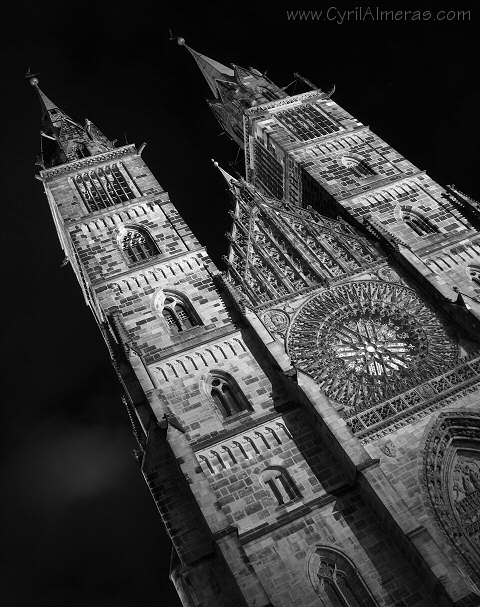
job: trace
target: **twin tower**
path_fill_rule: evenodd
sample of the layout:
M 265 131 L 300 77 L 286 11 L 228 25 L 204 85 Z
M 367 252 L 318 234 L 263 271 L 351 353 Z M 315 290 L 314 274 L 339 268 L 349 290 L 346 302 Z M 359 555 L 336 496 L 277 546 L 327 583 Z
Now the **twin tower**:
M 92 122 L 76 123 L 44 95 L 33 77 L 42 108 L 40 173 L 60 241 L 102 333 L 124 391 L 124 400 L 138 444 L 136 456 L 173 546 L 170 576 L 184 607 L 471 607 L 480 603 L 480 205 L 456 189 L 439 185 L 317 88 L 291 97 L 254 68 L 227 67 L 187 47 L 211 88 L 210 107 L 223 128 L 245 151 L 245 178 L 232 177 L 220 168 L 230 191 L 232 224 L 225 271 L 218 271 L 134 146 L 115 147 Z

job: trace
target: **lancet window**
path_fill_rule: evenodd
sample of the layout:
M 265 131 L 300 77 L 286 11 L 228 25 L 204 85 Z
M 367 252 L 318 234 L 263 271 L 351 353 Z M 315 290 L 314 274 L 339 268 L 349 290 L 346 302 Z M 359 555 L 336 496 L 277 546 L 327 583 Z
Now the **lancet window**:
M 403 221 L 413 230 L 420 236 L 424 236 L 429 234 L 433 234 L 438 232 L 437 228 L 430 221 L 423 217 L 419 214 L 412 211 L 403 211 Z
M 77 174 L 74 178 L 74 183 L 75 187 L 89 211 L 93 212 L 127 202 L 136 197 L 136 195 L 127 181 L 125 176 L 118 166 L 115 164 Z
M 267 469 L 262 473 L 262 481 L 268 488 L 277 501 L 279 506 L 285 504 L 297 498 L 301 495 L 298 489 L 284 468 L 275 466 Z
M 167 293 L 163 305 L 162 311 L 161 313 L 167 324 L 171 333 L 180 333 L 200 324 L 199 320 L 190 305 L 185 298 L 177 294 L 173 294 Z
M 224 418 L 227 418 L 244 411 L 252 410 L 252 407 L 232 377 L 222 373 L 214 372 L 209 379 L 210 394 L 218 409 Z
M 340 130 L 340 127 L 324 114 L 314 105 L 304 105 L 280 112 L 275 114 L 275 118 L 292 132 L 300 141 L 307 141 L 311 139 L 332 133 Z
M 77 143 L 74 149 L 74 156 L 79 159 L 90 156 L 90 153 L 86 145 L 82 143 Z
M 127 228 L 119 234 L 119 243 L 121 248 L 126 254 L 129 262 L 134 263 L 148 259 L 160 253 L 159 250 L 148 231 L 142 228 Z
M 468 270 L 468 274 L 471 279 L 476 285 L 476 286 L 480 287 L 480 267 L 469 266 Z
M 349 168 L 357 177 L 364 178 L 373 176 L 377 173 L 369 166 L 367 162 L 361 159 L 350 157 L 344 157 L 342 160 L 345 167 Z
M 351 563 L 343 554 L 336 550 L 324 547 L 318 549 L 311 558 L 309 565 L 309 574 L 312 582 L 318 594 L 326 607 L 376 607 L 376 603 L 368 589 Z
M 255 140 L 254 145 L 254 152 L 258 182 L 276 199 L 281 200 L 284 194 L 283 167 L 281 163 L 275 158 L 273 154 L 269 151 L 259 142 Z
M 361 604 L 350 587 L 347 576 L 344 571 L 338 568 L 332 563 L 327 560 L 323 560 L 320 567 L 318 574 L 320 584 L 320 591 L 325 594 L 332 607 L 361 607 Z

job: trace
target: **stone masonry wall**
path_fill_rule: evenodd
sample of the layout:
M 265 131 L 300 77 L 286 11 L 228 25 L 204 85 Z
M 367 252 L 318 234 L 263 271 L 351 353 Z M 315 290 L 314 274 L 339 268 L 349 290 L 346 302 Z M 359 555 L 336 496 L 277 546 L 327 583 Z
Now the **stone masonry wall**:
M 202 441 L 214 441 L 218 437 L 255 424 L 266 417 L 278 416 L 274 409 L 288 403 L 288 397 L 280 383 L 274 377 L 267 377 L 253 355 L 247 348 L 240 332 L 235 330 L 221 339 L 212 341 L 150 366 L 150 372 L 168 405 L 188 432 L 193 445 L 200 445 Z M 207 379 L 211 370 L 223 371 L 233 378 L 251 408 L 226 418 L 221 413 L 216 407 L 209 391 Z
M 301 511 L 304 504 L 323 497 L 345 484 L 346 480 L 341 468 L 319 439 L 301 409 L 272 419 L 266 423 L 195 452 L 229 523 L 237 528 L 241 535 L 253 529 L 257 530 L 291 516 L 296 512 Z M 261 478 L 263 470 L 276 465 L 286 470 L 299 492 L 297 498 L 280 505 L 269 487 Z
M 419 418 L 414 422 L 399 429 L 393 429 L 388 435 L 365 444 L 365 448 L 370 455 L 380 460 L 380 467 L 391 484 L 393 490 L 401 496 L 410 512 L 442 548 L 437 563 L 437 568 L 442 570 L 446 573 L 452 562 L 461 563 L 461 559 L 450 542 L 445 538 L 429 510 L 427 496 L 423 480 L 425 463 L 423 459 L 423 444 L 426 426 L 432 418 L 436 417 L 439 413 L 435 412 Z M 467 410 L 478 411 L 478 401 L 480 392 L 478 389 L 458 397 L 454 402 L 447 405 L 444 410 Z
M 163 263 L 155 258 L 151 260 L 148 268 L 138 270 L 106 284 L 97 287 L 98 298 L 104 310 L 120 312 L 123 324 L 133 342 L 142 354 L 146 365 L 165 359 L 179 351 L 194 347 L 206 340 L 212 340 L 233 330 L 231 310 L 227 309 L 212 281 L 212 275 L 216 271 L 204 252 L 200 250 Z M 198 324 L 186 332 L 171 333 L 162 313 L 162 302 L 166 292 L 181 296 L 197 318 Z
M 275 607 L 315 607 L 320 603 L 315 587 L 319 580 L 309 576 L 308 564 L 317 547 L 337 549 L 351 559 L 363 581 L 382 606 L 437 607 L 438 603 L 428 597 L 415 573 L 393 543 L 370 508 L 366 505 L 359 493 L 355 491 L 348 491 L 338 498 L 332 497 L 328 503 L 314 506 L 301 518 L 263 533 L 259 537 L 246 538 L 244 549 Z

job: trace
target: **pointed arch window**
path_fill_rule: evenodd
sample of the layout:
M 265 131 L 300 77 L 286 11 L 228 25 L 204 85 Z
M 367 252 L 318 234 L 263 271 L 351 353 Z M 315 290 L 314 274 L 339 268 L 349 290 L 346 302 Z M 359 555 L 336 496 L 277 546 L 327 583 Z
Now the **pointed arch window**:
M 74 156 L 79 159 L 90 156 L 90 153 L 87 147 L 84 143 L 77 143 L 74 149 Z
M 372 177 L 377 174 L 375 172 L 365 160 L 357 158 L 351 157 L 343 157 L 342 161 L 345 167 L 349 168 L 357 177 L 362 178 Z
M 216 372 L 211 374 L 209 381 L 210 394 L 217 408 L 224 418 L 231 417 L 244 411 L 251 411 L 252 407 L 232 377 L 224 373 Z
M 133 187 L 129 183 L 119 164 L 113 164 L 113 165 L 101 167 L 97 169 L 78 174 L 73 178 L 73 182 L 78 193 L 90 212 L 98 211 L 119 204 L 125 203 L 139 195 L 134 192 Z
M 327 607 L 376 607 L 376 602 L 355 568 L 348 558 L 336 549 L 319 547 L 310 558 L 308 567 L 310 579 L 317 593 Z
M 480 287 L 480 267 L 479 267 L 472 266 L 468 267 L 468 274 L 471 280 L 475 283 L 477 287 Z
M 166 293 L 161 313 L 168 326 L 170 333 L 174 334 L 189 330 L 190 329 L 201 324 L 199 319 L 189 302 L 182 296 L 178 294 Z
M 294 108 L 288 109 L 275 114 L 275 120 L 279 122 L 286 127 L 301 141 L 306 141 L 339 131 L 341 127 L 328 116 L 314 103 L 313 104 L 301 105 Z
M 277 501 L 279 506 L 290 502 L 302 496 L 288 473 L 284 468 L 277 466 L 273 466 L 268 468 L 262 473 L 261 480 L 268 488 Z
M 420 236 L 425 236 L 429 234 L 433 234 L 438 233 L 438 228 L 428 220 L 417 213 L 410 210 L 404 210 L 403 213 L 403 222 L 407 225 Z
M 129 262 L 134 263 L 146 260 L 159 254 L 159 250 L 148 231 L 143 228 L 134 228 L 128 227 L 119 234 L 119 243 L 121 248 L 126 254 Z

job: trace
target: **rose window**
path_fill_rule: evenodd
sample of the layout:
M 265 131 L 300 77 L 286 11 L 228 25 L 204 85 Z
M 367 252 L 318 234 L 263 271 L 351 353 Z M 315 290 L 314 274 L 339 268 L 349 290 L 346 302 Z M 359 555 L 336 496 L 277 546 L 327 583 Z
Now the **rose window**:
M 357 374 L 366 373 L 372 376 L 389 375 L 403 368 L 408 368 L 415 347 L 413 343 L 407 341 L 409 337 L 408 329 L 395 325 L 392 321 L 382 322 L 383 319 L 376 319 L 371 317 L 351 320 L 336 330 L 336 339 L 333 340 L 332 347 L 338 357 L 344 360 L 347 369 L 353 370 Z
M 293 321 L 287 337 L 289 352 L 296 367 L 313 377 L 330 398 L 345 405 L 347 411 L 366 409 L 447 370 L 455 362 L 457 350 L 455 341 L 448 335 L 437 314 L 428 308 L 411 289 L 395 284 L 377 281 L 359 281 L 326 290 L 309 300 L 300 309 Z

